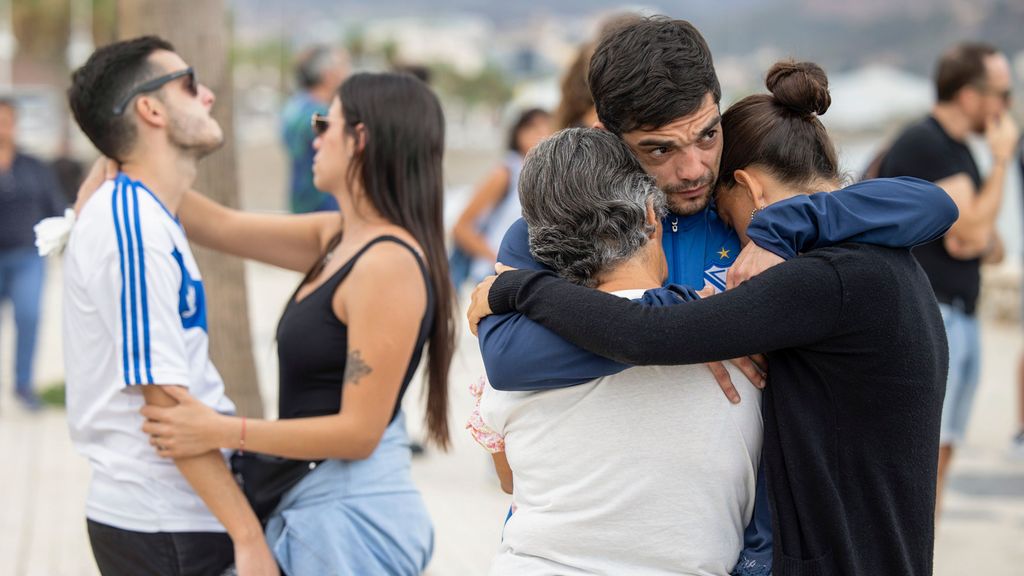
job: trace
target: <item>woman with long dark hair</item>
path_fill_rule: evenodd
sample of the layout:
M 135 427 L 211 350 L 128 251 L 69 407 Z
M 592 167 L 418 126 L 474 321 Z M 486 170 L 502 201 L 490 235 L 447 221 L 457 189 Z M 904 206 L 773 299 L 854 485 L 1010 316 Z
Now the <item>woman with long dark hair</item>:
M 293 216 L 251 214 L 225 208 L 197 194 L 190 194 L 181 207 L 182 222 L 192 239 L 213 249 L 307 273 L 282 313 L 277 333 L 280 372 L 279 421 L 222 416 L 182 393 L 175 409 L 145 411 L 147 431 L 163 457 L 183 457 L 221 447 L 282 457 L 276 469 L 286 476 L 300 479 L 286 492 L 266 519 L 267 538 L 284 572 L 295 575 L 344 572 L 355 574 L 419 574 L 432 554 L 433 532 L 429 516 L 410 475 L 410 456 L 400 403 L 426 347 L 428 383 L 426 425 L 433 443 L 447 448 L 447 377 L 453 348 L 452 291 L 448 277 L 442 220 L 442 163 L 444 124 L 441 108 L 432 91 L 412 76 L 393 74 L 357 74 L 342 84 L 326 116 L 314 116 L 316 156 L 313 169 L 316 186 L 337 198 L 342 213 Z M 246 484 L 255 463 L 242 458 L 240 472 Z
M 670 307 L 648 307 L 561 280 L 550 272 L 512 271 L 478 286 L 470 313 L 471 326 L 483 315 L 517 310 L 578 346 L 626 364 L 643 365 L 701 363 L 765 352 L 770 369 L 763 397 L 764 439 L 763 456 L 773 520 L 773 573 L 780 576 L 835 575 L 924 575 L 932 573 L 935 487 L 939 428 L 948 353 L 941 316 L 927 277 L 908 250 L 849 243 L 801 254 L 722 294 Z M 770 93 L 745 97 L 722 115 L 724 142 L 716 201 L 719 212 L 746 244 L 748 225 L 762 207 L 795 195 L 840 188 L 837 154 L 819 118 L 831 104 L 824 72 L 813 63 L 776 63 L 766 78 Z M 936 210 L 951 210 L 952 200 L 947 198 Z

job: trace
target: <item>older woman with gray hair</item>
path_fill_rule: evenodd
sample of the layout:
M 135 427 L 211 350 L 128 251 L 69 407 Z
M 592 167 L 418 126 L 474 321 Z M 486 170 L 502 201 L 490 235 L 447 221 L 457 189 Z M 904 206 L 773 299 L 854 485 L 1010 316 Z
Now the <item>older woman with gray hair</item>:
M 652 178 L 640 169 L 635 157 L 616 138 L 617 146 L 609 146 L 611 133 L 578 128 L 566 130 L 542 144 L 543 149 L 530 156 L 531 164 L 521 175 L 521 200 L 524 217 L 529 227 L 530 252 L 537 262 L 555 271 L 568 280 L 589 287 L 599 287 L 604 277 L 616 272 L 619 266 L 641 256 L 643 266 L 632 266 L 636 273 L 641 267 L 661 285 L 667 275 L 667 264 L 661 249 L 652 254 L 647 242 L 660 234 L 658 223 L 665 213 L 666 200 Z
M 491 574 L 727 574 L 734 567 L 752 511 L 761 439 L 760 393 L 737 373 L 732 380 L 741 385 L 744 403 L 732 405 L 703 366 L 636 367 L 574 387 L 538 392 L 501 392 L 485 386 L 472 432 L 492 451 L 505 488 L 512 491 L 515 509 L 507 524 Z M 606 131 L 569 128 L 541 143 L 527 157 L 520 180 L 520 194 L 533 257 L 569 281 L 654 306 L 671 305 L 692 297 L 692 293 L 663 285 L 668 269 L 660 238 L 665 199 L 624 143 Z

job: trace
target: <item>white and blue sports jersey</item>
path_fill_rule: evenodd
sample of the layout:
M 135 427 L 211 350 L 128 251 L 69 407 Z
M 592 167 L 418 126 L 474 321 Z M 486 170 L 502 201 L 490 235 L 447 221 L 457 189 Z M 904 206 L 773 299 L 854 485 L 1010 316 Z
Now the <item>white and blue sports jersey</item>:
M 105 182 L 86 204 L 71 234 L 64 260 L 63 328 L 69 429 L 76 448 L 90 460 L 93 472 L 86 508 L 87 518 L 123 529 L 144 532 L 225 531 L 185 479 L 172 460 L 159 457 L 141 429 L 144 420 L 139 411 L 145 403 L 139 385 L 178 385 L 187 387 L 191 395 L 222 413 L 234 413 L 234 406 L 225 395 L 222 380 L 209 358 L 205 298 L 201 276 L 180 223 L 144 185 L 120 173 L 116 180 Z
M 724 224 L 714 209 L 705 209 L 693 215 L 681 216 L 670 213 L 662 220 L 663 232 L 662 243 L 669 269 L 668 284 L 678 284 L 699 290 L 707 285 L 713 286 L 716 293 L 726 291 L 726 274 L 741 249 L 737 234 Z

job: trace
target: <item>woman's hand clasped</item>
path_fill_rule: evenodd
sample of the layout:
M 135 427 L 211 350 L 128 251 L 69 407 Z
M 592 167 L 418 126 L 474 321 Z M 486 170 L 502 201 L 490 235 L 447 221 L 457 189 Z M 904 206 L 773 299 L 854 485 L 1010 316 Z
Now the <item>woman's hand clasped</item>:
M 496 275 L 490 276 L 481 281 L 473 290 L 470 304 L 467 311 L 467 318 L 471 332 L 475 335 L 478 335 L 478 325 L 481 319 L 492 314 L 488 300 L 491 287 L 499 275 L 504 272 L 516 269 L 499 263 L 495 264 Z
M 727 289 L 730 290 L 776 265 L 782 263 L 784 259 L 750 241 L 741 251 L 727 273 Z
M 175 386 L 167 386 L 163 389 L 180 403 L 173 407 L 144 406 L 140 411 L 146 420 L 141 430 L 150 436 L 150 444 L 155 447 L 160 456 L 170 458 L 182 458 L 195 456 L 220 448 L 218 440 L 222 422 L 227 418 L 190 395 L 186 389 Z

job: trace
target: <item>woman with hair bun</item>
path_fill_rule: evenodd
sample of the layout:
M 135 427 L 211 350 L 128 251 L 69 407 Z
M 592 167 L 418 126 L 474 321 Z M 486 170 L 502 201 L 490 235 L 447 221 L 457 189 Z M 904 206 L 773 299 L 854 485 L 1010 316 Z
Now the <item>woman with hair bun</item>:
M 947 360 L 943 323 L 927 278 L 909 250 L 848 243 L 799 255 L 723 294 L 676 306 L 652 308 L 570 283 L 546 271 L 508 271 L 478 287 L 470 317 L 519 311 L 582 348 L 630 365 L 695 364 L 765 352 L 770 369 L 763 397 L 764 437 L 763 452 L 774 534 L 773 574 L 784 576 L 833 575 L 926 575 L 932 573 L 936 460 Z M 771 93 L 745 97 L 723 114 L 724 147 L 716 199 L 719 214 L 748 243 L 747 226 L 764 206 L 804 193 L 810 210 L 815 207 L 816 192 L 841 188 L 836 151 L 818 117 L 830 107 L 827 76 L 813 63 L 780 62 L 771 68 L 766 83 Z M 950 204 L 935 207 L 955 217 L 957 210 Z

